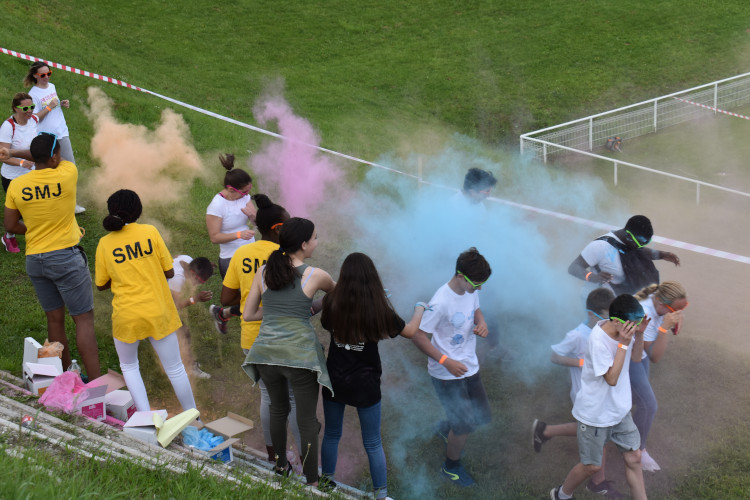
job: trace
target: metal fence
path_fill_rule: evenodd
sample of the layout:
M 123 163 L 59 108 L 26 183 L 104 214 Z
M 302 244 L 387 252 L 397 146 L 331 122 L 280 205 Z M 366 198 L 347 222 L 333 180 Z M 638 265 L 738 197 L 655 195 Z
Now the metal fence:
M 665 128 L 712 114 L 750 104 L 750 73 L 710 83 L 613 110 L 520 135 L 520 147 L 521 153 L 546 163 L 551 158 L 568 154 L 581 154 L 610 162 L 613 166 L 615 184 L 617 184 L 617 166 L 631 167 L 683 180 L 696 185 L 696 201 L 700 202 L 700 188 L 703 186 L 750 197 L 750 194 L 716 185 L 595 154 L 594 151 L 603 150 L 608 138 L 616 136 L 624 140 L 656 132 Z

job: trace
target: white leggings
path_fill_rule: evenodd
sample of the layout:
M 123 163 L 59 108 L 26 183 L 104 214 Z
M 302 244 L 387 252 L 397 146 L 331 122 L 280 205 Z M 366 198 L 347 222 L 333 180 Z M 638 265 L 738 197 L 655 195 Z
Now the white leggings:
M 159 340 L 148 339 L 156 352 L 177 396 L 183 410 L 196 408 L 195 402 L 189 380 L 180 356 L 178 338 L 175 331 L 173 333 Z M 118 355 L 123 376 L 138 411 L 146 411 L 151 410 L 145 386 L 139 369 L 138 354 L 138 348 L 140 340 L 133 343 L 127 343 L 114 339 L 115 347 Z

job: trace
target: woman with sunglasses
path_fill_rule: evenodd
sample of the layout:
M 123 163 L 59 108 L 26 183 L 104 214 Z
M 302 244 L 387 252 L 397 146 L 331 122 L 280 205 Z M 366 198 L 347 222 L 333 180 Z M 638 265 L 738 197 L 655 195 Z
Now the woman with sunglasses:
M 643 470 L 653 472 L 660 470 L 659 464 L 646 452 L 646 441 L 658 407 L 654 393 L 649 381 L 650 363 L 657 363 L 665 353 L 671 331 L 675 336 L 680 328 L 683 317 L 683 311 L 688 305 L 686 292 L 683 286 L 675 281 L 666 281 L 658 285 L 652 285 L 639 291 L 635 296 L 651 320 L 644 333 L 644 350 L 641 362 L 631 361 L 629 370 L 630 374 L 633 403 L 635 407 L 633 414 L 633 419 L 640 433 L 641 439 L 641 462 Z
M 646 248 L 653 235 L 653 230 L 650 220 L 642 215 L 635 215 L 628 220 L 624 228 L 613 231 L 589 243 L 569 266 L 568 273 L 591 284 L 585 288 L 585 294 L 600 286 L 611 289 L 616 295 L 625 294 L 633 294 L 645 286 L 658 282 L 658 272 L 651 261 L 660 259 L 669 261 L 678 266 L 681 262 L 674 253 Z
M 26 93 L 17 93 L 12 100 L 12 115 L 0 125 L 0 147 L 3 151 L 2 158 L 3 163 L 0 169 L 3 189 L 7 193 L 11 180 L 28 172 L 35 166 L 29 151 L 30 142 L 37 136 L 37 120 L 33 113 L 35 107 L 30 95 Z M 14 233 L 5 232 L 2 237 L 2 242 L 6 250 L 11 253 L 21 252 Z
M 220 246 L 219 267 L 221 277 L 225 277 L 231 258 L 237 249 L 246 244 L 254 242 L 255 231 L 248 229 L 248 221 L 255 223 L 256 210 L 249 194 L 252 187 L 252 180 L 249 174 L 243 170 L 234 167 L 235 158 L 233 154 L 219 155 L 221 165 L 227 170 L 223 183 L 224 189 L 215 195 L 208 207 L 206 214 L 206 224 L 210 241 Z M 226 334 L 226 328 L 224 328 L 218 332 Z
M 23 80 L 24 86 L 31 87 L 29 91 L 35 106 L 34 111 L 39 121 L 39 132 L 49 132 L 55 134 L 60 145 L 62 158 L 76 164 L 65 118 L 61 108 L 69 108 L 70 100 L 60 100 L 54 84 L 50 83 L 51 71 L 48 65 L 40 60 L 32 64 Z M 75 214 L 83 213 L 86 209 L 76 203 Z
M 290 412 L 289 389 L 291 385 L 296 404 L 298 426 L 301 438 L 303 469 L 308 485 L 318 485 L 318 437 L 320 426 L 316 414 L 320 384 L 332 390 L 322 347 L 310 320 L 313 304 L 313 296 L 319 291 L 330 292 L 336 284 L 327 272 L 307 265 L 304 261 L 311 257 L 317 245 L 317 234 L 313 222 L 302 218 L 291 218 L 284 223 L 279 234 L 279 248 L 271 253 L 266 264 L 256 273 L 246 300 L 243 315 L 245 321 L 262 320 L 257 338 L 251 347 L 242 368 L 255 383 L 262 378 L 270 397 L 270 433 L 276 456 L 275 473 L 282 475 L 290 474 L 291 467 L 283 450 L 287 447 L 287 420 Z M 319 309 L 317 301 L 314 308 Z

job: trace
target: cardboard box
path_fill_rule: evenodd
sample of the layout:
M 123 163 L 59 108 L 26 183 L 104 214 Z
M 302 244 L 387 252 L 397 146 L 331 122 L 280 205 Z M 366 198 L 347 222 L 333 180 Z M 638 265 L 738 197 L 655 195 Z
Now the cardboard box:
M 24 341 L 23 372 L 23 378 L 27 389 L 36 395 L 41 396 L 51 384 L 55 377 L 63 373 L 61 360 L 59 357 L 43 358 L 38 358 L 38 350 L 43 346 L 32 337 L 26 337 Z
M 167 410 L 156 410 L 154 411 L 136 411 L 128 420 L 124 425 L 123 432 L 136 438 L 141 440 L 158 446 L 157 434 L 157 430 L 153 420 L 153 414 L 159 414 L 163 420 L 167 419 Z
M 87 398 L 77 402 L 77 412 L 83 415 L 100 421 L 106 419 L 106 405 L 105 398 L 107 386 L 92 387 L 86 386 Z
M 42 358 L 42 360 L 47 359 L 56 361 L 56 363 L 44 363 L 24 362 L 23 367 L 23 377 L 25 384 L 29 391 L 36 395 L 41 396 L 52 383 L 55 377 L 62 374 L 62 366 L 59 358 Z
M 129 391 L 123 390 L 115 390 L 107 393 L 105 396 L 106 413 L 123 422 L 127 422 L 137 410 Z
M 252 420 L 246 418 L 228 411 L 227 416 L 222 418 L 202 425 L 201 424 L 195 425 L 199 430 L 204 427 L 213 434 L 221 436 L 225 438 L 224 442 L 208 451 L 194 449 L 194 451 L 207 456 L 212 459 L 220 461 L 224 463 L 229 463 L 233 461 L 233 456 L 232 445 L 240 439 L 232 437 L 252 429 L 254 425 Z

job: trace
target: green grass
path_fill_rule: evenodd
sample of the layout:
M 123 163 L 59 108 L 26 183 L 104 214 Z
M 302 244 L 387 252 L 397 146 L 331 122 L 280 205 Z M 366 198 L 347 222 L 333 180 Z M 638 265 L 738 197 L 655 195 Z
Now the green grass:
M 298 114 L 311 121 L 327 147 L 372 160 L 390 154 L 401 160 L 413 153 L 430 155 L 460 134 L 479 140 L 487 148 L 500 144 L 517 145 L 517 134 L 744 72 L 748 43 L 746 2 L 735 0 L 713 5 L 699 0 L 614 3 L 600 0 L 571 3 L 557 0 L 538 2 L 478 1 L 459 4 L 442 0 L 359 4 L 347 2 L 144 2 L 128 3 L 32 0 L 21 5 L 7 2 L 0 6 L 6 48 L 104 74 L 251 124 L 253 103 L 268 87 L 283 84 L 284 94 Z M 97 170 L 89 146 L 94 129 L 84 113 L 87 86 L 100 86 L 113 100 L 116 119 L 155 128 L 163 109 L 170 107 L 185 116 L 193 143 L 207 166 L 208 180 L 196 180 L 179 206 L 155 209 L 148 214 L 168 224 L 172 252 L 216 257 L 205 233 L 204 210 L 219 185 L 222 172 L 214 158 L 218 152 L 236 151 L 241 162 L 267 140 L 262 136 L 177 107 L 154 97 L 56 70 L 51 80 L 72 104 L 66 114 L 82 180 Z M 192 331 L 196 356 L 214 379 L 194 385 L 199 402 L 210 416 L 230 409 L 257 420 L 256 395 L 239 369 L 239 331 L 235 323 L 226 337 L 215 336 L 205 308 L 193 308 L 184 316 Z M 0 329 L 5 347 L 0 355 L 0 368 L 19 374 L 23 337 L 46 338 L 45 320 L 25 273 L 23 259 L 3 252 L 0 256 Z M 499 479 L 505 497 L 520 498 L 537 494 L 541 486 L 526 474 L 543 469 L 522 459 L 519 465 L 504 454 L 505 446 L 522 448 L 520 433 L 504 431 L 507 435 L 482 434 L 469 451 L 492 465 L 485 479 Z M 559 379 L 556 391 L 530 392 L 539 398 L 525 399 L 523 382 L 508 376 L 503 388 L 511 397 L 496 417 L 501 423 L 525 421 L 521 410 L 568 393 Z M 96 293 L 96 325 L 103 367 L 119 369 L 110 334 L 110 292 Z M 176 407 L 172 391 L 149 347 L 141 351 L 141 364 L 154 404 Z M 28 62 L 0 55 L 0 92 L 8 103 L 21 84 Z M 92 199 L 87 200 L 90 210 L 78 220 L 88 231 L 83 243 L 92 263 L 96 244 L 104 232 Z M 712 498 L 711 490 L 700 485 L 714 474 L 708 469 L 685 471 L 699 498 Z M 440 446 L 417 438 L 411 442 L 432 471 Z M 518 173 L 506 150 L 495 153 L 513 168 L 500 173 L 511 188 Z M 544 462 L 555 476 L 563 474 L 575 458 L 568 450 L 564 464 Z M 330 248 L 319 258 L 335 270 L 341 257 Z M 396 492 L 408 490 L 408 480 L 391 471 Z M 633 193 L 637 181 L 625 178 L 622 192 Z M 350 164 L 353 180 L 361 178 L 365 169 Z M 486 440 L 498 440 L 491 451 L 480 454 Z M 680 491 L 681 485 L 663 484 L 658 491 Z M 208 286 L 218 294 L 220 281 L 213 277 Z M 655 215 L 657 222 L 674 215 L 665 212 Z M 727 457 L 741 448 L 727 444 Z M 742 487 L 746 478 L 741 474 L 734 484 Z M 72 338 L 73 324 L 66 324 Z

